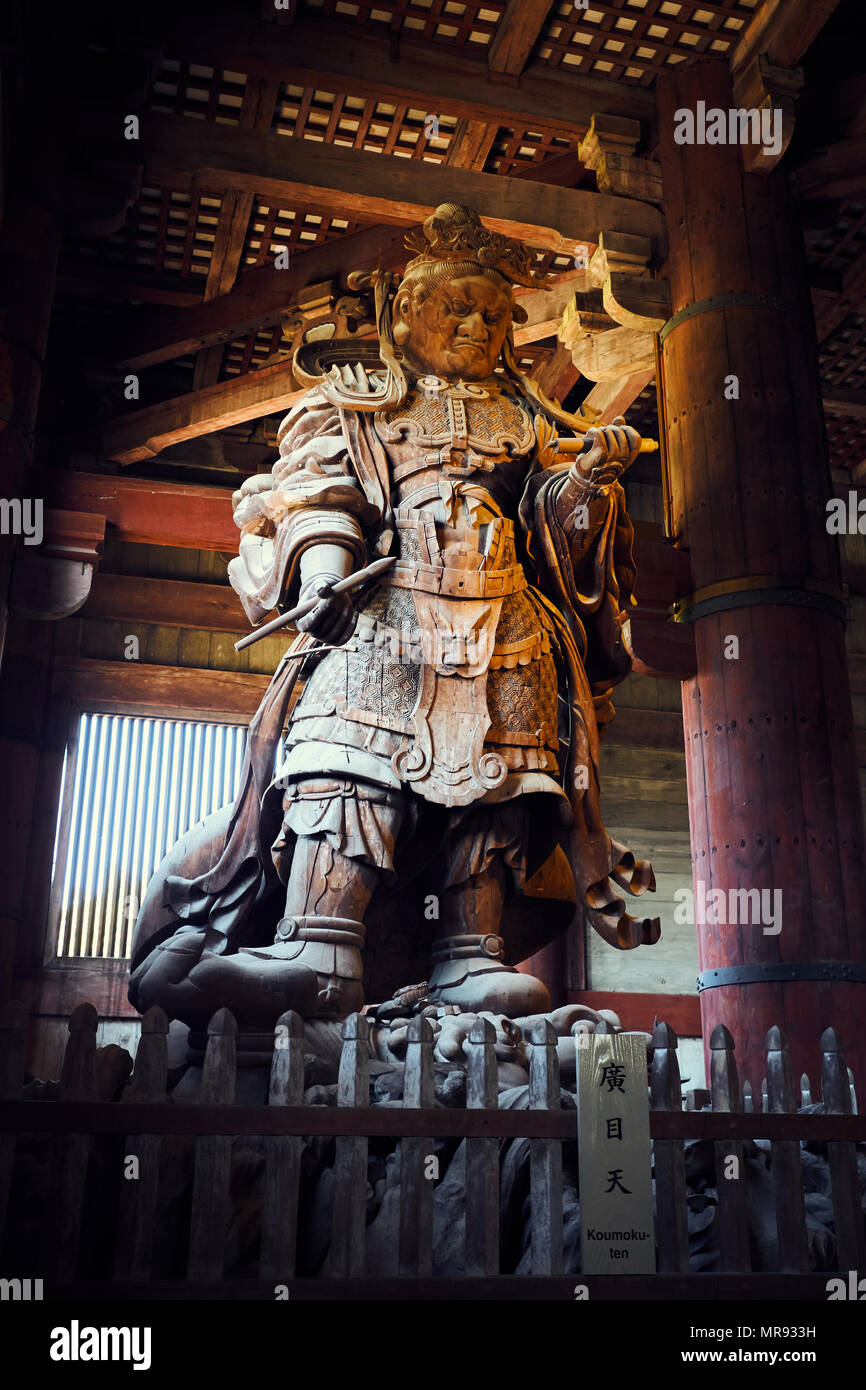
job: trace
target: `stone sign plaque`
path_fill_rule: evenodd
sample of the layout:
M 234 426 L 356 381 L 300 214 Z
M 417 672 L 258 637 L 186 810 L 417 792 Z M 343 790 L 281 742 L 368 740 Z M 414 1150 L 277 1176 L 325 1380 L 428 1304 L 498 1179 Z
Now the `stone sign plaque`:
M 646 1274 L 656 1272 L 646 1045 L 643 1034 L 584 1034 L 578 1052 L 578 1106 L 581 1219 L 583 1274 Z

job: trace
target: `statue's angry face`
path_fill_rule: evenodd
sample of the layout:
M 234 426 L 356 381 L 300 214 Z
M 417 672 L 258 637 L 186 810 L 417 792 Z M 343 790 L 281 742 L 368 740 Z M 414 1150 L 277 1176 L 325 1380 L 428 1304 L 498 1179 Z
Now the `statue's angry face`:
M 446 378 L 481 380 L 493 373 L 511 321 L 513 308 L 510 290 L 504 283 L 481 274 L 470 274 L 436 282 L 425 279 L 400 287 L 394 307 L 394 338 L 409 366 Z

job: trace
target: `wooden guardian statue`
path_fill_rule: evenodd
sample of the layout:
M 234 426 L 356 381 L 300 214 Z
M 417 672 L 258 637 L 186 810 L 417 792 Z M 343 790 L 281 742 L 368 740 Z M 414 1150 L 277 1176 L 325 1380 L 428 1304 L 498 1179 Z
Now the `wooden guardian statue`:
M 472 210 L 444 204 L 425 224 L 402 280 L 380 273 L 353 276 L 354 287 L 374 289 L 380 342 L 372 355 L 358 342 L 317 343 L 299 350 L 295 371 L 311 387 L 283 422 L 273 471 L 248 479 L 233 500 L 242 542 L 229 576 L 253 625 L 307 597 L 315 598 L 251 725 L 243 784 L 235 804 L 200 824 L 172 850 L 151 884 L 138 924 L 129 997 L 141 1010 L 155 1003 L 196 1027 L 222 1004 L 251 1026 L 269 1026 L 284 1009 L 335 1020 L 409 986 L 414 1000 L 521 1017 L 550 1008 L 546 986 L 513 967 L 559 934 L 589 922 L 613 948 L 627 950 L 658 940 L 658 920 L 630 915 L 620 891 L 637 897 L 655 886 L 651 867 L 607 835 L 599 805 L 599 737 L 613 717 L 611 690 L 631 669 L 621 630 L 633 599 L 632 532 L 619 479 L 642 444 L 622 420 L 598 429 L 547 400 L 516 366 L 511 325 L 523 318 L 512 287 L 533 282 L 529 250 L 484 228 Z M 394 561 L 371 585 L 339 594 L 333 585 L 381 556 Z M 559 433 L 583 436 L 582 451 L 558 449 Z

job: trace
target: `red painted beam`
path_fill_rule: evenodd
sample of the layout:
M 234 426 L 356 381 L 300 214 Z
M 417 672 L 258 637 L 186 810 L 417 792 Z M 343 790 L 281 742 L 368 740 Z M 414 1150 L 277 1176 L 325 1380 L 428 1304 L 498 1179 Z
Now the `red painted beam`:
M 669 1024 L 680 1037 L 701 1037 L 700 1007 L 697 995 L 686 995 L 596 991 L 567 991 L 566 1002 L 587 1005 L 592 1008 L 613 1010 L 619 1017 L 624 1028 L 629 1031 L 653 1032 L 654 1019 Z
M 51 474 L 47 489 L 51 504 L 72 511 L 87 512 L 103 517 L 124 541 L 237 553 L 239 534 L 232 520 L 231 489 L 70 471 Z

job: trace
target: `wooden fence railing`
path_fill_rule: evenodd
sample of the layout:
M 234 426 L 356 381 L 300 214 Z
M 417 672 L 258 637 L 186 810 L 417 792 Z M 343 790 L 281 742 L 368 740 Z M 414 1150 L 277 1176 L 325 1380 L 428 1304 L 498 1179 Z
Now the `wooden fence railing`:
M 289 1285 L 294 1278 L 304 1142 L 318 1136 L 335 1137 L 329 1279 L 346 1281 L 364 1278 L 368 1145 L 383 1138 L 400 1142 L 399 1272 L 402 1279 L 429 1279 L 433 1269 L 434 1187 L 424 1169 L 434 1139 L 466 1139 L 465 1264 L 467 1281 L 496 1278 L 500 1269 L 499 1143 L 502 1138 L 530 1140 L 531 1267 L 533 1278 L 563 1275 L 562 1147 L 578 1135 L 575 1110 L 562 1108 L 555 1031 L 545 1022 L 530 1035 L 529 1109 L 499 1110 L 494 1028 L 480 1019 L 468 1040 L 466 1108 L 434 1104 L 434 1035 L 425 1017 L 412 1020 L 406 1054 L 402 1106 L 370 1106 L 369 1024 L 358 1014 L 343 1025 L 336 1105 L 303 1105 L 305 1029 L 299 1016 L 288 1013 L 277 1024 L 267 1105 L 236 1104 L 236 1021 L 221 1009 L 210 1022 L 199 1103 L 174 1103 L 167 1094 L 167 1021 L 159 1008 L 145 1014 L 130 1085 L 119 1102 L 95 1101 L 97 1013 L 84 1003 L 72 1014 L 57 1100 L 22 1099 L 25 1021 L 21 1007 L 10 1005 L 0 1027 L 0 1220 L 28 1199 L 16 1175 L 16 1146 L 39 1138 L 52 1152 L 53 1211 L 44 1212 L 45 1241 L 38 1272 L 50 1287 L 80 1289 L 93 1266 L 82 1216 L 94 1143 L 103 1136 L 118 1136 L 112 1279 L 146 1297 L 166 1296 L 166 1289 L 150 1292 L 164 1146 L 180 1135 L 195 1144 L 184 1296 L 210 1288 L 219 1296 L 232 1198 L 230 1186 L 233 1138 L 254 1135 L 264 1146 L 259 1279 L 260 1286 Z M 767 1034 L 766 1110 L 745 1107 L 730 1034 L 721 1026 L 712 1034 L 711 1108 L 684 1110 L 674 1031 L 661 1023 L 655 1028 L 650 1076 L 651 1132 L 654 1145 L 659 1276 L 687 1276 L 690 1287 L 717 1276 L 690 1274 L 684 1140 L 708 1140 L 714 1151 L 720 1273 L 746 1276 L 752 1268 L 748 1182 L 726 1178 L 733 1157 L 744 1174 L 747 1140 L 769 1141 L 779 1273 L 806 1276 L 811 1268 L 801 1166 L 801 1142 L 827 1143 L 838 1270 L 866 1270 L 864 1226 L 855 1144 L 866 1141 L 866 1117 L 858 1116 L 841 1043 L 833 1028 L 820 1038 L 822 1114 L 796 1113 L 810 1086 L 795 1085 L 786 1041 L 778 1028 Z M 124 1180 L 122 1167 L 137 1159 L 137 1180 Z

